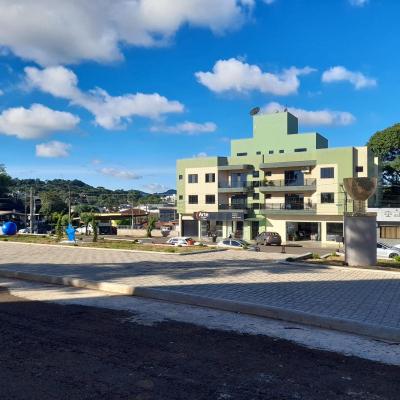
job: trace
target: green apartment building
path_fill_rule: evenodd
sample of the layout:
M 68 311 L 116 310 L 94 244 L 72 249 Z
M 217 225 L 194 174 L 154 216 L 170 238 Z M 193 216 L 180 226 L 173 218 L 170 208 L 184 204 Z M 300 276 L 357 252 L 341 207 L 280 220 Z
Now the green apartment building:
M 283 241 L 299 240 L 335 241 L 337 236 L 343 233 L 343 211 L 351 211 L 352 203 L 346 198 L 342 185 L 343 178 L 354 177 L 377 176 L 377 162 L 367 147 L 353 147 L 329 148 L 327 139 L 317 132 L 298 133 L 298 119 L 287 111 L 273 114 L 253 116 L 253 137 L 231 141 L 231 155 L 227 157 L 210 157 L 177 160 L 177 192 L 180 234 L 186 236 L 205 237 L 214 232 L 220 237 L 226 237 L 230 235 L 250 241 L 259 233 L 265 231 L 279 232 Z

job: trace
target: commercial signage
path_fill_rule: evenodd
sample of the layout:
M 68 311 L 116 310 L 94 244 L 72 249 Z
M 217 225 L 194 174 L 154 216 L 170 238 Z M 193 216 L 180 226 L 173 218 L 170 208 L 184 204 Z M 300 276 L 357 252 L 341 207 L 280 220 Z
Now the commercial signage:
M 244 212 L 209 212 L 199 211 L 201 212 L 197 212 L 193 213 L 193 218 L 197 220 L 208 221 L 221 221 L 240 220 L 244 220 Z
M 377 222 L 400 222 L 400 208 L 369 208 L 368 211 L 377 213 Z

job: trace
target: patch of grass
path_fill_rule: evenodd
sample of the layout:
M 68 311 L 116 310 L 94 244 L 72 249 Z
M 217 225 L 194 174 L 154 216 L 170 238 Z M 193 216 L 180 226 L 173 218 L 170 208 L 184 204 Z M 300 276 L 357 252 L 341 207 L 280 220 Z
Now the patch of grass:
M 321 258 L 319 254 L 317 253 L 312 253 L 312 259 L 320 259 Z
M 49 244 L 56 244 L 56 240 L 52 237 L 47 235 L 32 235 L 16 234 L 18 235 L 8 236 L 2 239 L 4 241 L 8 241 L 26 243 L 30 243 Z

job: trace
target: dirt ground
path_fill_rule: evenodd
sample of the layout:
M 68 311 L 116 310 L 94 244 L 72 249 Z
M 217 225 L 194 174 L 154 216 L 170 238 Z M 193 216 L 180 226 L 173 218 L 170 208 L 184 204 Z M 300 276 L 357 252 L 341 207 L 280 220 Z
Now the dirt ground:
M 176 322 L 165 322 L 152 326 L 141 325 L 131 321 L 132 313 L 81 306 L 29 301 L 11 295 L 0 288 L 0 399 L 139 399 L 238 399 L 242 400 L 261 399 L 336 399 L 358 399 L 363 400 L 398 399 L 400 390 L 400 368 L 336 354 L 304 348 L 289 342 L 271 338 L 218 331 Z

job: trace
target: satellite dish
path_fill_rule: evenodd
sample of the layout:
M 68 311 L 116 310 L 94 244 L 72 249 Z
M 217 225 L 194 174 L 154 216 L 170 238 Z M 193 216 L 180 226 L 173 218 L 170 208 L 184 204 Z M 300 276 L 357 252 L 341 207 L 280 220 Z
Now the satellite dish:
M 257 115 L 260 111 L 260 107 L 255 107 L 250 110 L 250 115 L 252 116 Z

